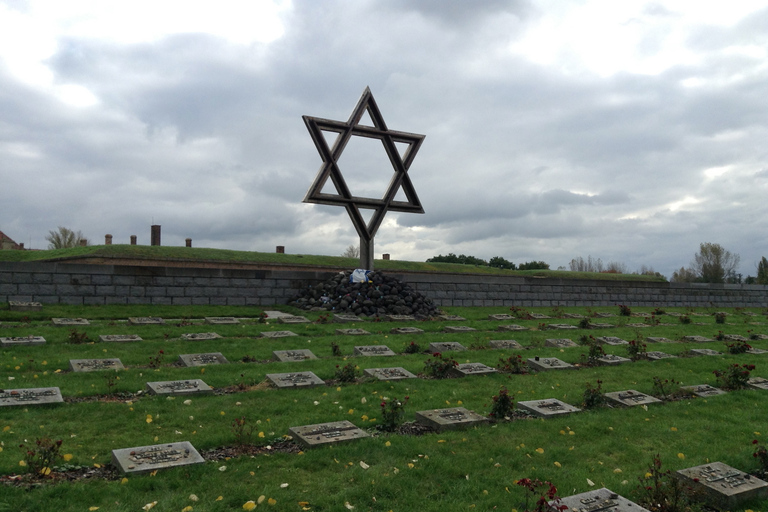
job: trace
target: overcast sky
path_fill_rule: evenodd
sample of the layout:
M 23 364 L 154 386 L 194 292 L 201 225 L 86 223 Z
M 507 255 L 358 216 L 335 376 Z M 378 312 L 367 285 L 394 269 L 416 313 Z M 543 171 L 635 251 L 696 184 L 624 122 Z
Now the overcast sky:
M 301 203 L 322 162 L 300 116 L 304 115 L 346 121 L 365 87 L 369 86 L 390 129 L 427 135 L 409 173 L 426 214 L 389 213 L 376 237 L 375 256 L 418 261 L 449 252 L 484 257 L 502 256 L 516 263 L 543 259 L 554 269 L 580 256 L 624 263 L 631 272 L 645 264 L 666 275 L 690 262 L 702 242 L 716 242 L 741 256 L 740 273 L 754 275 L 757 260 L 768 255 L 768 11 L 763 0 L 698 1 L 566 0 L 393 0 L 389 1 L 145 0 L 0 0 L 0 230 L 30 248 L 47 248 L 46 234 L 60 225 L 81 231 L 98 245 L 109 232 L 119 244 L 138 234 L 139 244 L 150 244 L 150 224 L 161 224 L 163 245 L 182 245 L 188 236 L 195 246 L 271 252 L 280 244 L 290 253 L 339 255 L 359 238 L 343 208 Z M 393 172 L 379 141 L 353 137 L 339 164 L 355 195 L 382 197 Z

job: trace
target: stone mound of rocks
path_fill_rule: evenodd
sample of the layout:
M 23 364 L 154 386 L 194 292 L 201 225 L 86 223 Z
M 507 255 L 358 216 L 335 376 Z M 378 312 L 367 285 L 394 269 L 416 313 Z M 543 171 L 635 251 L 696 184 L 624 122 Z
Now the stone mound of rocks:
M 370 316 L 385 315 L 412 315 L 418 318 L 427 318 L 437 316 L 439 311 L 432 301 L 399 280 L 379 272 L 369 274 L 370 283 L 350 283 L 349 279 L 352 271 L 341 272 L 325 282 L 302 289 L 289 300 L 288 304 L 305 310 L 318 311 L 327 311 L 339 314 L 350 314 Z

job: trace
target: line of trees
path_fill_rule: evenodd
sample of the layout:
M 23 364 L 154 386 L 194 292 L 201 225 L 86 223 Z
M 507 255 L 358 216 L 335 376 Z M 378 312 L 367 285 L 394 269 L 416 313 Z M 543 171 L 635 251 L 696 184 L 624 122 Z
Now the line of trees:
M 59 225 L 56 231 L 51 230 L 45 238 L 49 243 L 48 249 L 54 249 L 71 248 L 79 246 L 81 244 L 81 240 L 86 240 L 86 245 L 88 245 L 87 239 L 84 236 L 81 231 L 74 231 Z
M 613 261 L 605 263 L 599 258 L 593 258 L 590 254 L 587 259 L 580 257 L 572 259 L 569 265 L 569 270 L 576 272 L 588 272 L 607 273 L 628 274 L 630 273 L 626 264 L 618 261 Z M 663 277 L 660 273 L 655 271 L 651 266 L 642 265 L 639 270 L 632 272 L 632 274 L 647 275 Z
M 448 255 L 440 255 L 427 259 L 426 262 L 452 263 L 481 266 L 487 266 L 512 270 L 537 270 L 541 269 L 546 270 L 550 268 L 546 262 L 542 261 L 533 261 L 522 263 L 518 265 L 500 256 L 494 256 L 487 261 L 477 257 L 462 254 L 458 255 L 449 252 Z

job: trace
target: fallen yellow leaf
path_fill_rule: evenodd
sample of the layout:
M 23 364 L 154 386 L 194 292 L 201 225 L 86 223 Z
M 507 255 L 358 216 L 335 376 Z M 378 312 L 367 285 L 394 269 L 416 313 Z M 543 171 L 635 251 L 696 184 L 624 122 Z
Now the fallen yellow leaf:
M 250 500 L 251 501 L 248 501 L 242 506 L 243 510 L 250 511 L 256 508 L 256 504 L 254 501 Z
M 272 498 L 269 498 L 268 500 L 268 504 L 272 506 L 274 506 L 277 502 L 278 501 Z

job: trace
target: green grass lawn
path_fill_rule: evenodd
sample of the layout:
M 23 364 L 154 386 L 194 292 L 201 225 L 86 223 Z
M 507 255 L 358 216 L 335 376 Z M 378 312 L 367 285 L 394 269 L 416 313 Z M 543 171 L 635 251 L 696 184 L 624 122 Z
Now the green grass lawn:
M 265 446 L 282 442 L 292 426 L 347 420 L 373 434 L 370 438 L 291 453 L 278 452 L 233 458 L 112 480 L 97 479 L 0 488 L 0 510 L 135 511 L 156 500 L 155 511 L 234 511 L 264 496 L 256 508 L 323 511 L 354 510 L 401 511 L 525 510 L 525 492 L 514 482 L 526 477 L 552 481 L 561 497 L 605 486 L 631 499 L 654 455 L 659 453 L 665 468 L 675 470 L 719 460 L 745 471 L 758 469 L 751 440 L 767 437 L 768 391 L 741 390 L 710 398 L 689 398 L 646 407 L 593 409 L 561 418 L 505 421 L 463 430 L 414 436 L 378 433 L 382 400 L 409 396 L 405 421 L 413 421 L 415 411 L 461 406 L 487 416 L 494 396 L 505 386 L 516 401 L 555 398 L 579 407 L 586 386 L 601 381 L 604 392 L 632 389 L 651 394 L 654 376 L 687 384 L 717 384 L 713 372 L 734 364 L 755 364 L 754 376 L 768 377 L 767 355 L 728 354 L 712 357 L 688 357 L 522 375 L 505 373 L 444 380 L 422 378 L 387 382 L 369 380 L 304 389 L 275 389 L 265 385 L 266 374 L 310 370 L 324 380 L 333 380 L 338 366 L 353 364 L 361 369 L 399 366 L 419 375 L 430 354 L 403 354 L 406 345 L 415 341 L 425 350 L 430 342 L 457 341 L 469 349 L 449 354 L 460 362 L 479 362 L 491 366 L 512 355 L 553 357 L 579 364 L 588 347 L 545 348 L 544 339 L 607 335 L 635 341 L 649 336 L 666 337 L 675 342 L 647 345 L 648 349 L 684 356 L 692 348 L 726 349 L 724 342 L 679 343 L 683 335 L 768 334 L 768 321 L 759 310 L 730 310 L 725 325 L 716 324 L 711 310 L 700 308 L 689 326 L 668 315 L 660 316 L 661 326 L 628 327 L 644 319 L 615 316 L 591 321 L 613 324 L 608 330 L 542 330 L 545 323 L 579 324 L 579 319 L 490 321 L 489 313 L 509 313 L 509 308 L 446 308 L 447 313 L 463 316 L 467 321 L 435 321 L 407 323 L 426 331 L 420 335 L 393 335 L 388 331 L 397 324 L 367 321 L 354 324 L 313 323 L 289 326 L 257 320 L 262 310 L 248 307 L 45 306 L 43 312 L 19 314 L 0 309 L 0 337 L 40 335 L 48 341 L 44 346 L 0 348 L 0 383 L 8 388 L 59 386 L 65 398 L 84 398 L 110 393 L 137 393 L 147 382 L 199 378 L 216 389 L 240 384 L 244 391 L 192 397 L 124 396 L 122 400 L 85 400 L 55 405 L 0 408 L 0 476 L 24 473 L 22 444 L 28 445 L 45 436 L 62 440 L 61 453 L 71 460 L 58 465 L 89 466 L 110 464 L 113 449 L 189 440 L 200 452 L 235 444 L 234 419 L 243 418 L 254 428 L 252 443 Z M 101 334 L 139 334 L 144 341 L 134 343 L 70 343 L 70 329 L 51 326 L 50 317 L 85 317 L 92 325 L 76 329 L 96 341 Z M 112 372 L 68 372 L 69 359 L 119 358 L 126 367 L 115 380 Z M 221 352 L 231 364 L 186 368 L 174 364 L 180 354 Z M 271 361 L 274 349 L 310 349 L 320 359 L 295 363 Z M 391 357 L 352 357 L 354 345 L 385 344 L 399 354 Z M 124 321 L 128 316 L 164 316 L 164 326 L 130 326 Z M 205 316 L 235 316 L 242 319 L 239 325 L 213 326 L 202 323 Z M 514 338 L 524 350 L 489 350 L 489 340 Z M 224 338 L 208 341 L 183 341 L 183 333 L 215 331 Z M 262 331 L 291 330 L 299 336 L 271 341 L 259 336 Z M 588 313 L 585 308 L 529 309 L 547 314 Z M 372 333 L 367 336 L 337 336 L 336 328 L 362 328 Z M 467 334 L 443 334 L 446 325 L 466 325 L 478 330 Z M 500 333 L 497 327 L 513 322 L 530 329 L 515 333 Z M 305 315 L 315 322 L 320 316 L 281 306 L 272 308 Z M 604 346 L 607 353 L 626 356 L 623 346 Z M 744 508 L 766 509 L 768 502 L 753 502 Z M 768 349 L 768 340 L 750 342 L 754 347 Z M 618 307 L 590 309 L 617 314 Z M 343 356 L 333 356 L 332 344 L 338 345 Z

